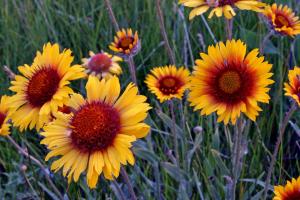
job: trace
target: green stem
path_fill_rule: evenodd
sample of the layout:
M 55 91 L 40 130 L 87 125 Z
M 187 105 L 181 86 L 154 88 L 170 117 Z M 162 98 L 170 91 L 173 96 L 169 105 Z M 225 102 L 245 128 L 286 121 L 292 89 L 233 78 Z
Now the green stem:
M 121 174 L 128 188 L 129 192 L 131 196 L 131 199 L 133 200 L 137 200 L 137 198 L 132 185 L 130 181 L 129 177 L 126 171 L 122 166 L 121 168 Z
M 171 130 L 173 138 L 174 147 L 175 157 L 177 165 L 179 165 L 179 159 L 178 144 L 178 140 L 176 130 L 176 120 L 174 110 L 174 103 L 172 99 L 169 102 L 170 107 L 170 111 L 172 120 L 172 125 Z
M 56 187 L 54 183 L 52 181 L 49 175 L 48 176 L 48 171 L 46 169 L 39 160 L 32 156 L 15 142 L 13 138 L 8 135 L 9 136 L 6 136 L 13 146 L 24 156 L 28 158 L 38 165 L 42 170 L 44 173 L 46 178 L 53 190 L 60 199 L 64 199 L 62 195 Z
M 268 171 L 267 177 L 265 183 L 264 195 L 263 199 L 265 199 L 267 198 L 268 190 L 270 183 L 271 177 L 273 173 L 274 169 L 275 162 L 276 160 L 280 145 L 282 141 L 284 133 L 288 124 L 289 120 L 298 107 L 296 102 L 294 101 L 288 112 L 286 114 L 281 124 L 278 137 L 276 142 L 274 151 L 272 155 L 270 165 Z
M 260 54 L 263 54 L 263 52 L 265 48 L 266 43 L 273 34 L 273 31 L 271 31 L 266 35 L 265 36 L 262 41 L 260 45 L 260 51 L 259 49 Z
M 236 199 L 236 186 L 238 181 L 240 168 L 241 168 L 240 164 L 242 156 L 241 152 L 242 148 L 243 128 L 242 129 L 243 124 L 243 120 L 238 118 L 237 125 L 234 137 L 233 154 L 233 163 L 232 172 L 233 180 L 231 192 L 231 199 L 234 200 Z
M 176 61 L 175 62 L 175 57 L 170 45 L 166 31 L 163 15 L 160 4 L 161 4 L 160 0 L 156 0 L 156 7 L 158 20 L 160 28 L 161 34 L 165 43 L 165 47 L 168 54 L 169 59 L 172 65 L 175 65 Z
M 232 39 L 232 35 L 233 25 L 233 19 L 229 19 L 225 18 L 225 22 L 226 26 L 225 25 L 226 31 L 227 39 L 230 40 Z
M 119 31 L 120 29 L 116 19 L 113 11 L 112 8 L 110 1 L 111 0 L 104 0 L 105 4 L 109 14 L 110 18 L 111 21 L 115 29 L 115 31 Z
M 136 69 L 134 61 L 132 56 L 129 56 L 128 60 L 127 61 L 127 62 L 129 66 L 130 73 L 132 81 L 136 86 L 138 86 L 137 82 L 136 73 Z

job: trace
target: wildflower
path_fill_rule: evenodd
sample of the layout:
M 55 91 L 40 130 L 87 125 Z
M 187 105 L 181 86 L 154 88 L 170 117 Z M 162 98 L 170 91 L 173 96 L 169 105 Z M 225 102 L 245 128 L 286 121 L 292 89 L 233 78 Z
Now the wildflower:
M 182 67 L 178 69 L 174 66 L 170 65 L 171 66 L 157 67 L 151 70 L 151 74 L 147 75 L 145 83 L 146 83 L 150 91 L 155 94 L 160 101 L 161 102 L 175 98 L 181 99 L 185 90 L 187 89 L 188 85 L 189 71 L 183 67 Z
M 274 189 L 275 196 L 274 196 L 273 200 L 293 200 L 300 199 L 300 177 L 296 178 L 298 179 L 293 178 L 292 181 L 287 181 L 287 184 L 284 186 L 278 185 L 280 186 L 275 186 Z
M 14 125 L 20 128 L 21 131 L 29 127 L 31 129 L 35 127 L 39 129 L 51 119 L 51 114 L 56 112 L 58 108 L 63 106 L 65 102 L 69 99 L 69 95 L 74 92 L 68 86 L 72 80 L 76 80 L 85 76 L 84 68 L 79 65 L 71 65 L 73 58 L 70 50 L 65 50 L 60 54 L 58 44 L 51 45 L 49 42 L 48 44 L 44 45 L 42 54 L 38 51 L 33 63 L 32 66 L 25 65 L 18 68 L 22 75 L 16 75 L 15 80 L 11 82 L 10 90 L 17 93 L 10 98 L 10 108 L 14 111 L 11 117 Z
M 109 47 L 110 49 L 119 55 L 124 58 L 126 58 L 129 56 L 133 56 L 137 54 L 140 49 L 140 43 L 139 39 L 138 34 L 136 31 L 133 35 L 133 33 L 132 29 L 126 29 L 128 30 L 123 29 L 122 30 L 117 32 L 117 36 L 115 36 L 114 40 Z
M 298 67 L 296 67 L 292 70 L 290 70 L 288 75 L 289 83 L 285 83 L 284 85 L 285 95 L 288 96 L 292 97 L 297 103 L 300 107 L 300 68 Z
M 44 131 L 40 134 L 46 137 L 40 142 L 46 145 L 50 151 L 44 160 L 48 161 L 52 157 L 61 156 L 51 164 L 51 169 L 56 172 L 63 168 L 63 175 L 68 177 L 69 183 L 73 179 L 76 183 L 81 173 L 87 170 L 87 183 L 90 188 L 95 188 L 99 177 L 103 173 L 105 178 L 111 180 L 118 177 L 121 165 L 134 164 L 134 157 L 130 149 L 134 141 L 138 138 L 142 138 L 146 136 L 150 127 L 142 121 L 147 117 L 147 111 L 150 109 L 149 104 L 145 103 L 146 97 L 138 94 L 138 88 L 130 83 L 120 97 L 120 86 L 119 79 L 115 76 L 107 80 L 103 79 L 101 81 L 94 76 L 90 76 L 86 85 L 87 97 L 85 100 L 80 94 L 73 94 L 67 104 L 70 107 L 72 112 L 68 114 L 57 113 L 56 118 L 53 122 L 45 126 Z
M 246 45 L 239 40 L 228 40 L 225 45 L 222 41 L 215 46 L 210 46 L 208 49 L 208 54 L 202 53 L 200 55 L 202 59 L 196 60 L 196 65 L 191 79 L 191 83 L 189 100 L 194 107 L 194 110 L 201 110 L 201 115 L 208 115 L 213 112 L 217 112 L 219 122 L 223 121 L 226 125 L 230 120 L 234 125 L 238 117 L 243 113 L 255 122 L 258 112 L 262 110 L 258 105 L 259 102 L 268 103 L 271 97 L 266 93 L 271 89 L 266 87 L 275 82 L 269 78 L 274 74 L 270 73 L 272 65 L 263 61 L 263 57 L 258 57 L 258 49 L 256 49 L 247 54 L 246 51 Z
M 286 35 L 294 37 L 300 33 L 300 24 L 299 17 L 295 15 L 295 13 L 287 6 L 279 5 L 279 6 L 275 3 L 271 5 L 273 6 L 267 6 L 265 9 L 263 13 L 266 17 L 272 29 L 277 33 L 282 35 Z
M 211 8 L 213 9 L 210 11 L 209 18 L 211 18 L 215 15 L 220 18 L 224 13 L 224 16 L 228 19 L 230 19 L 236 15 L 235 10 L 233 9 L 237 8 L 243 10 L 250 10 L 258 12 L 261 12 L 263 7 L 265 6 L 265 4 L 256 0 L 179 0 L 179 4 L 181 4 L 188 7 L 192 7 L 193 9 L 190 13 L 189 18 L 190 20 L 194 18 L 196 16 L 201 15 L 206 12 Z
M 10 132 L 9 130 L 10 124 L 8 123 L 10 114 L 9 113 L 9 97 L 4 95 L 4 96 L 1 97 L 0 106 L 0 134 L 1 136 L 5 136 L 9 134 Z
M 96 54 L 94 52 L 90 51 L 89 53 L 90 57 L 88 58 L 83 58 L 82 60 L 83 64 L 82 64 L 86 69 L 87 74 L 90 74 L 96 76 L 101 79 L 102 78 L 109 78 L 114 75 L 119 75 L 123 72 L 119 64 L 122 60 L 123 59 L 117 56 L 114 56 L 105 52 L 101 52 Z

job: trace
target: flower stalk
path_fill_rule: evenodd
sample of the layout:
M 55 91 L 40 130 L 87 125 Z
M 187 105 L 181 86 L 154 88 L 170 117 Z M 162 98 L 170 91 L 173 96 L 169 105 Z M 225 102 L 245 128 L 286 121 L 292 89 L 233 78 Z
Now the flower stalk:
M 116 190 L 115 192 L 117 192 L 120 197 L 121 200 L 126 200 L 126 198 L 125 194 L 124 194 L 116 180 L 113 180 L 112 183 L 114 186 Z
M 161 8 L 161 2 L 160 0 L 156 0 L 156 8 L 158 20 L 161 33 L 162 36 L 164 41 L 165 41 L 165 47 L 170 61 L 172 65 L 175 65 L 176 62 L 175 57 L 170 45 L 167 34 L 166 30 L 163 16 Z
M 114 27 L 115 31 L 119 31 L 120 29 L 116 19 L 113 11 L 112 8 L 110 1 L 111 0 L 104 0 L 107 10 L 109 14 L 110 19 Z
M 233 28 L 233 19 L 229 19 L 225 18 L 225 29 L 228 41 L 229 40 L 233 39 L 232 38 L 232 36 L 233 32 L 232 34 Z
M 176 130 L 176 119 L 174 111 L 174 103 L 172 99 L 169 101 L 170 115 L 171 113 L 172 125 L 171 130 L 173 137 L 174 148 L 176 164 L 179 165 L 179 159 L 178 144 L 178 140 Z
M 129 192 L 131 196 L 131 199 L 133 200 L 137 200 L 137 198 L 132 185 L 130 181 L 129 177 L 125 169 L 123 168 L 125 167 L 121 167 L 121 174 L 128 188 Z
M 233 161 L 232 172 L 233 180 L 231 190 L 231 199 L 234 200 L 236 199 L 235 195 L 236 191 L 236 187 L 240 173 L 241 167 L 242 167 L 243 149 L 242 144 L 243 146 L 243 121 L 242 119 L 238 119 L 238 120 L 235 131 L 234 137 L 234 141 L 232 155 L 232 163 Z
M 131 77 L 132 80 L 135 85 L 138 86 L 137 82 L 136 73 L 136 69 L 134 61 L 132 56 L 129 56 L 128 60 L 125 61 L 128 63 Z
M 4 65 L 3 68 L 3 70 L 10 79 L 13 80 L 15 79 L 15 74 L 8 66 Z
M 117 21 L 111 5 L 110 0 L 105 0 L 105 4 L 109 14 L 110 18 L 111 21 L 114 27 L 115 31 L 119 31 L 120 30 L 119 25 Z M 137 86 L 136 71 L 134 60 L 132 55 L 131 55 L 126 59 L 125 60 L 129 66 L 129 69 L 131 77 L 133 83 Z
M 271 177 L 273 173 L 274 169 L 274 167 L 277 156 L 283 137 L 285 131 L 290 118 L 291 118 L 293 114 L 297 109 L 297 103 L 294 101 L 290 108 L 286 114 L 281 124 L 279 131 L 279 133 L 271 159 L 270 165 L 268 171 L 267 177 L 265 183 L 264 196 L 263 200 L 267 198 L 268 190 L 270 183 Z
M 214 42 L 215 43 L 217 43 L 217 40 L 215 36 L 208 23 L 207 22 L 207 21 L 203 15 L 201 15 L 201 18 L 206 28 Z
M 8 135 L 6 136 L 10 142 L 19 152 L 20 153 L 24 156 L 28 158 L 38 165 L 43 172 L 44 172 L 46 179 L 49 183 L 53 190 L 59 198 L 63 200 L 64 198 L 55 185 L 52 181 L 49 175 L 47 170 L 39 160 L 31 155 L 25 150 L 17 144 L 17 142 L 10 136 Z
M 275 32 L 271 31 L 266 35 L 265 35 L 260 45 L 260 47 L 259 51 L 262 55 L 264 52 L 265 46 L 267 42 L 271 37 L 271 35 L 272 37 L 274 33 Z

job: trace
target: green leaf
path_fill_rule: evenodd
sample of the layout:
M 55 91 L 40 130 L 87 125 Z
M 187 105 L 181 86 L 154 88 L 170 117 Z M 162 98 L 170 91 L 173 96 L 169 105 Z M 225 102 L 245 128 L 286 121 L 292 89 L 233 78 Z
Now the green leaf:
M 168 128 L 172 129 L 173 127 L 173 123 L 172 119 L 169 116 L 164 113 L 160 111 L 157 111 L 157 113 L 159 117 Z M 175 127 L 176 133 L 178 138 L 182 138 L 183 132 L 183 130 L 176 124 L 175 123 Z
M 300 138 L 300 130 L 299 126 L 291 121 L 289 121 L 289 122 L 296 133 Z
M 227 167 L 226 165 L 222 159 L 220 155 L 220 152 L 216 151 L 218 150 L 212 149 L 211 148 L 211 152 L 216 162 L 215 162 L 218 167 L 221 171 L 222 174 L 225 175 L 230 175 L 230 171 Z
M 278 48 L 275 47 L 271 40 L 268 39 L 265 44 L 265 46 L 263 52 L 265 54 L 275 54 L 280 55 L 280 50 L 279 52 Z
M 149 161 L 150 164 L 153 164 L 159 162 L 160 158 L 155 154 L 149 150 L 144 148 L 134 147 L 132 149 L 135 155 L 140 158 L 145 160 Z
M 202 133 L 199 134 L 197 134 L 194 142 L 193 145 L 192 149 L 187 152 L 187 158 L 186 158 L 188 165 L 187 165 L 190 170 L 192 159 L 192 158 L 197 149 L 200 145 L 202 143 L 203 137 Z
M 59 198 L 50 190 L 42 183 L 40 182 L 38 182 L 38 184 L 43 190 L 45 192 L 54 200 L 59 200 Z
M 180 182 L 184 180 L 187 180 L 187 174 L 185 172 L 175 165 L 171 163 L 167 162 L 162 162 L 161 164 L 162 168 L 164 168 L 169 175 L 178 182 Z

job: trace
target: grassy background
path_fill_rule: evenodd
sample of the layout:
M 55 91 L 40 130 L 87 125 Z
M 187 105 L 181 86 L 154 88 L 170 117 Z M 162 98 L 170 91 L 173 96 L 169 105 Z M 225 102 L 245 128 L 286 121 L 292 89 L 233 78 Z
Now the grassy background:
M 167 105 L 160 105 L 154 96 L 148 92 L 143 83 L 145 76 L 152 67 L 169 64 L 168 58 L 163 45 L 155 10 L 154 0 L 112 0 L 113 9 L 121 27 L 130 27 L 138 31 L 142 42 L 141 52 L 135 57 L 139 85 L 142 93 L 146 95 L 153 108 L 147 121 L 152 127 L 152 131 L 147 138 L 137 142 L 133 148 L 137 159 L 135 166 L 126 168 L 137 193 L 140 199 L 176 198 L 181 199 L 226 199 L 231 177 L 231 156 L 230 151 L 234 127 L 215 123 L 216 116 L 202 117 L 197 113 L 193 113 L 186 101 L 175 103 L 178 107 L 177 118 L 177 133 L 179 138 L 181 162 L 179 168 L 172 164 L 169 154 L 172 145 L 170 131 L 170 121 Z M 99 0 L 0 0 L 0 66 L 6 65 L 16 72 L 17 66 L 32 62 L 36 51 L 41 49 L 43 44 L 49 41 L 58 43 L 64 48 L 71 48 L 75 57 L 74 63 L 80 63 L 81 58 L 87 56 L 89 51 L 108 50 L 108 46 L 115 34 L 103 2 Z M 295 65 L 299 64 L 299 41 L 277 36 L 267 42 L 264 54 L 267 60 L 272 63 L 275 83 L 270 93 L 272 100 L 269 105 L 263 105 L 263 111 L 255 123 L 247 121 L 244 138 L 244 159 L 242 165 L 241 178 L 238 183 L 237 199 L 259 199 L 263 188 L 267 169 L 279 129 L 279 124 L 290 104 L 289 99 L 283 96 L 282 86 L 287 76 L 287 70 Z M 0 138 L 0 199 L 57 199 L 39 168 L 17 152 L 6 138 Z M 194 59 L 200 58 L 198 52 L 205 51 L 214 41 L 200 16 L 191 21 L 187 20 L 188 10 L 177 6 L 176 0 L 162 0 L 162 9 L 164 13 L 166 27 L 172 48 L 175 52 L 177 65 L 184 65 L 192 70 Z M 276 164 L 275 175 L 272 179 L 272 184 L 285 183 L 285 180 L 299 175 L 299 145 L 300 137 L 297 123 L 300 117 L 298 112 L 293 117 L 285 135 Z M 102 199 L 107 198 L 118 199 L 117 185 L 128 196 L 127 188 L 122 179 L 118 178 L 114 183 L 101 179 L 96 190 L 89 191 L 83 175 L 78 183 L 69 185 L 60 173 L 51 174 L 52 179 L 67 199 Z M 255 13 L 244 11 L 239 13 L 234 19 L 234 38 L 239 38 L 246 42 L 249 49 L 257 48 L 268 30 L 264 21 Z M 33 132 L 19 134 L 18 130 L 12 129 L 12 136 L 33 155 L 42 161 L 47 151 L 44 146 L 39 144 L 40 136 Z M 207 21 L 217 41 L 225 41 L 224 23 L 223 18 L 215 18 Z M 0 70 L 1 94 L 8 94 L 9 78 Z M 124 73 L 121 77 L 123 88 L 130 80 L 127 64 L 123 64 Z M 300 7 L 296 0 L 275 1 L 283 2 L 298 11 Z M 79 80 L 73 86 L 75 91 L 81 91 Z M 184 12 L 185 18 L 181 17 L 180 12 Z M 188 38 L 190 40 L 191 52 L 188 45 Z

